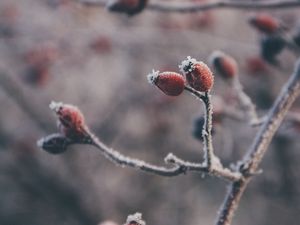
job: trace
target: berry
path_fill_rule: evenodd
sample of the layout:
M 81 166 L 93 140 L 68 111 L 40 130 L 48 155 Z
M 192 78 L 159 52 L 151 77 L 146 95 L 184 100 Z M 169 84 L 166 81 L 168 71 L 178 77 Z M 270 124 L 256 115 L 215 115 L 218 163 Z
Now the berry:
M 254 16 L 249 19 L 249 23 L 255 28 L 261 32 L 268 34 L 271 34 L 275 32 L 280 28 L 280 24 L 279 21 L 270 15 L 268 14 L 259 14 Z
M 298 30 L 293 36 L 293 40 L 295 44 L 299 47 L 300 47 L 300 28 L 298 28 Z
M 185 74 L 187 81 L 190 86 L 198 91 L 202 92 L 206 92 L 210 90 L 212 88 L 214 80 L 214 76 L 209 68 L 204 62 L 200 61 L 199 62 L 195 59 L 188 56 L 187 59 L 182 61 L 181 65 L 179 65 L 180 70 Z
M 249 57 L 246 62 L 248 72 L 252 74 L 256 74 L 262 72 L 266 72 L 267 69 L 266 64 L 261 57 L 257 56 L 252 56 L 254 57 Z
M 48 136 L 39 140 L 37 143 L 38 147 L 42 148 L 46 151 L 52 154 L 58 154 L 62 153 L 66 151 L 68 146 L 70 143 L 70 141 L 64 136 L 60 134 L 56 133 Z
M 152 73 L 148 74 L 147 78 L 148 78 L 149 83 L 156 85 L 159 89 L 167 95 L 172 96 L 177 96 L 181 94 L 184 91 L 185 83 L 184 77 L 182 75 L 175 72 L 165 72 L 161 73 L 158 71 L 154 71 L 153 69 Z
M 220 51 L 214 51 L 211 56 L 210 59 L 211 63 L 217 72 L 223 79 L 231 79 L 236 76 L 237 76 L 238 72 L 238 67 L 236 62 L 235 59 L 228 55 Z
M 277 35 L 272 35 L 270 36 L 266 36 L 261 39 L 261 55 L 263 59 L 272 64 L 278 64 L 278 63 L 275 57 L 283 50 L 286 45 L 286 43 L 284 39 L 281 36 Z
M 115 12 L 124 13 L 130 16 L 134 15 L 141 12 L 146 7 L 148 0 L 110 0 L 109 2 L 108 0 L 107 6 L 106 6 L 109 11 Z
M 56 103 L 57 102 L 52 102 L 49 106 L 56 114 L 58 117 L 58 126 L 61 133 L 61 134 L 70 139 L 74 141 L 83 141 L 87 136 L 87 130 L 84 119 L 83 115 L 78 108 L 72 105 L 64 104 L 60 102 Z

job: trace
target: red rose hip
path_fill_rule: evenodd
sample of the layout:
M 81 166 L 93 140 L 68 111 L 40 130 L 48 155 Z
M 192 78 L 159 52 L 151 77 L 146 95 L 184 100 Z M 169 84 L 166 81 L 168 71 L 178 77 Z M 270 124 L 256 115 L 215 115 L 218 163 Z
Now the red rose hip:
M 263 14 L 258 14 L 254 16 L 249 19 L 249 23 L 255 28 L 261 32 L 269 34 L 276 32 L 280 28 L 280 24 L 278 20 L 270 15 L 265 13 Z
M 154 70 L 147 76 L 149 83 L 150 83 L 156 86 L 163 92 L 167 95 L 172 96 L 177 96 L 181 94 L 184 90 L 185 85 L 185 81 L 184 77 L 180 74 L 175 72 L 164 72 L 160 73 L 159 71 L 154 71 Z
M 180 70 L 185 74 L 187 81 L 190 86 L 198 91 L 202 92 L 206 92 L 210 90 L 212 88 L 214 81 L 214 77 L 211 71 L 207 65 L 203 62 L 201 61 L 197 61 L 189 56 L 188 55 L 187 59 L 182 61 L 181 65 L 179 65 Z
M 210 59 L 211 63 L 216 72 L 224 79 L 227 80 L 227 79 L 231 79 L 236 76 L 237 76 L 238 72 L 238 67 L 236 62 L 235 59 L 228 55 L 220 51 L 215 51 L 211 54 Z

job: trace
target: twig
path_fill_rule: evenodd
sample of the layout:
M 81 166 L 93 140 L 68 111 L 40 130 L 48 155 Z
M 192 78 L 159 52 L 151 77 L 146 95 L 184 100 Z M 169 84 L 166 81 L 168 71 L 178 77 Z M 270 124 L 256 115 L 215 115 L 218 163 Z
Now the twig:
M 256 9 L 256 10 L 261 9 L 282 9 L 291 8 L 295 7 L 300 6 L 300 2 L 296 0 L 288 0 L 284 1 L 274 0 L 268 0 L 257 2 L 252 1 L 248 0 L 247 2 L 236 1 L 222 0 L 211 2 L 206 3 L 188 2 L 190 3 L 174 2 L 171 3 L 167 2 L 162 2 L 158 1 L 154 2 L 150 2 L 146 8 L 146 9 L 154 11 L 165 12 L 191 13 L 195 12 L 204 11 L 215 9 L 221 9 L 223 8 L 243 10 Z M 101 6 L 101 7 L 105 6 L 107 1 L 103 0 L 77 0 L 82 4 L 90 6 Z
M 240 172 L 234 172 L 228 169 L 221 167 L 216 167 L 209 169 L 206 165 L 185 161 L 179 158 L 171 153 L 164 158 L 166 163 L 174 164 L 174 166 L 170 168 L 156 166 L 145 162 L 141 160 L 125 156 L 119 152 L 107 146 L 103 143 L 93 134 L 89 131 L 90 136 L 92 140 L 92 145 L 98 149 L 110 160 L 118 165 L 131 167 L 147 172 L 162 176 L 170 177 L 177 176 L 181 174 L 185 174 L 188 171 L 204 173 L 216 176 L 221 177 L 226 180 L 232 181 L 236 181 L 242 178 Z
M 230 225 L 232 221 L 234 213 L 238 206 L 242 195 L 252 177 L 251 174 L 255 174 L 256 171 L 265 154 L 274 135 L 295 99 L 299 96 L 300 92 L 300 61 L 299 59 L 295 67 L 295 71 L 287 82 L 283 87 L 275 102 L 267 115 L 267 119 L 261 127 L 257 134 L 252 146 L 249 149 L 244 159 L 240 164 L 239 169 L 242 174 L 244 174 L 245 178 L 238 181 L 232 183 L 230 186 L 224 202 L 222 206 L 217 220 L 216 225 Z
M 232 80 L 232 84 L 233 88 L 236 92 L 239 102 L 242 108 L 242 109 L 246 115 L 247 119 L 250 124 L 256 124 L 258 120 L 258 117 L 256 112 L 256 108 L 254 104 L 252 102 L 250 97 L 244 92 L 243 87 L 238 78 L 239 77 L 237 77 Z

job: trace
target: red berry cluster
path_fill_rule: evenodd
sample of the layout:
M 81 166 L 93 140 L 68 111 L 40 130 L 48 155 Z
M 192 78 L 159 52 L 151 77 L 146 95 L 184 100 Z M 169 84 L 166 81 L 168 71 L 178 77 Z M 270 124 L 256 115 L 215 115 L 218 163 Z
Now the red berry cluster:
M 181 71 L 184 75 L 180 74 L 176 72 L 164 72 L 160 73 L 159 71 L 154 71 L 148 75 L 148 80 L 150 83 L 155 85 L 162 91 L 167 95 L 172 96 L 177 96 L 181 94 L 184 90 L 186 81 L 193 88 L 198 91 L 203 92 L 207 92 L 213 87 L 214 77 L 211 71 L 205 63 L 197 61 L 189 56 L 185 61 L 184 59 L 179 67 Z

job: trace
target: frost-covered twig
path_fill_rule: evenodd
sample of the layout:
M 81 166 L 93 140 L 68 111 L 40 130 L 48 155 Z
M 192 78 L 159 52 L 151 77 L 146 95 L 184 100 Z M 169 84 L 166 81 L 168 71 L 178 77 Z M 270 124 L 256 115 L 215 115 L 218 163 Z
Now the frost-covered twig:
M 191 87 L 187 86 L 185 86 L 185 90 L 195 96 L 199 99 L 204 103 L 205 111 L 204 123 L 202 132 L 204 148 L 204 162 L 207 166 L 209 170 L 211 170 L 215 167 L 221 166 L 220 160 L 215 156 L 213 148 L 212 139 L 212 112 L 213 114 L 212 108 L 211 97 L 208 91 L 203 94 L 200 92 Z
M 230 225 L 232 221 L 235 212 L 239 204 L 242 195 L 252 177 L 251 175 L 255 173 L 265 154 L 275 133 L 278 129 L 282 121 L 283 120 L 292 104 L 299 95 L 300 93 L 300 61 L 299 59 L 295 67 L 295 71 L 287 82 L 283 87 L 275 102 L 269 112 L 265 121 L 258 132 L 254 141 L 252 145 L 249 149 L 243 161 L 240 163 L 239 168 L 240 172 L 244 175 L 245 178 L 238 181 L 231 183 L 228 192 L 226 196 L 217 220 L 216 225 Z
M 88 128 L 85 123 L 83 115 L 77 107 L 59 102 L 51 102 L 50 107 L 56 114 L 58 118 L 58 125 L 60 133 L 52 134 L 44 138 L 40 139 L 37 143 L 38 146 L 51 153 L 56 154 L 62 153 L 66 151 L 71 144 L 86 144 L 95 146 L 107 158 L 118 165 L 123 166 L 132 167 L 140 170 L 162 176 L 170 177 L 184 174 L 188 171 L 198 172 L 221 177 L 226 180 L 233 181 L 239 180 L 241 178 L 241 174 L 222 167 L 221 164 L 216 163 L 210 168 L 205 164 L 194 163 L 185 161 L 171 154 L 168 155 L 165 160 L 166 163 L 172 164 L 172 167 L 167 167 L 157 166 L 138 159 L 129 157 L 122 154 L 120 152 L 110 148 L 98 139 Z
M 288 0 L 284 1 L 274 0 L 268 0 L 256 2 L 248 0 L 249 1 L 237 1 L 223 0 L 219 0 L 219 1 L 199 3 L 200 2 L 187 2 L 183 3 L 179 1 L 169 2 L 164 2 L 160 1 L 150 2 L 146 8 L 146 9 L 154 11 L 165 12 L 190 13 L 215 9 L 221 9 L 223 8 L 245 10 L 252 9 L 260 10 L 258 9 L 280 9 L 298 7 L 300 6 L 300 2 L 296 0 Z M 103 0 L 78 0 L 80 3 L 91 6 L 105 6 L 107 1 Z
M 226 169 L 221 166 L 216 166 L 210 169 L 205 165 L 197 163 L 188 162 L 181 159 L 171 153 L 167 155 L 164 162 L 175 165 L 170 168 L 156 166 L 137 159 L 128 157 L 123 155 L 119 152 L 110 148 L 103 143 L 95 136 L 91 134 L 92 139 L 93 141 L 93 145 L 97 148 L 110 160 L 119 165 L 124 166 L 132 167 L 147 172 L 162 176 L 166 176 L 170 177 L 179 175 L 184 174 L 188 171 L 199 172 L 217 176 L 222 178 L 226 180 L 233 181 L 239 180 L 241 178 L 241 174 L 238 172 L 234 172 L 230 170 Z

